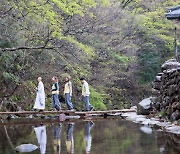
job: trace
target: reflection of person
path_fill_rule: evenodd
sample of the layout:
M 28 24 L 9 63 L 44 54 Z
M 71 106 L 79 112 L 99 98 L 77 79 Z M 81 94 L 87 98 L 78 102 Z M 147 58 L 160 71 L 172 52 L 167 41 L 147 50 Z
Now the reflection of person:
M 68 126 L 67 132 L 66 145 L 67 149 L 67 153 L 72 154 L 74 153 L 74 141 L 73 137 L 74 123 L 69 123 Z
M 52 89 L 52 108 L 55 109 L 60 110 L 61 109 L 61 105 L 59 99 L 59 90 L 58 79 L 55 75 L 52 79 L 53 84 Z
M 93 108 L 89 101 L 89 94 L 90 96 L 89 86 L 87 82 L 86 82 L 84 78 L 80 78 L 81 81 L 83 85 L 82 86 L 82 93 L 83 101 L 85 102 L 86 110 L 86 111 L 90 111 L 94 109 Z
M 85 137 L 84 135 L 85 141 L 85 152 L 86 154 L 90 153 L 91 147 L 92 137 L 90 133 L 91 130 L 94 125 L 95 124 L 91 121 L 86 121 L 85 128 Z
M 47 140 L 46 131 L 46 126 L 38 126 L 40 127 L 36 127 L 34 128 L 38 142 L 38 143 L 40 147 L 40 152 L 41 154 L 45 154 L 46 152 L 46 144 Z
M 43 110 L 45 109 L 45 97 L 44 86 L 42 82 L 42 78 L 41 77 L 37 77 L 39 78 L 37 79 L 39 83 L 38 82 L 38 87 L 36 88 L 37 92 L 35 103 L 33 108 L 34 110 L 38 109 Z
M 60 154 L 61 150 L 61 143 L 60 139 L 62 128 L 62 124 L 58 124 L 60 125 L 55 126 L 57 125 L 53 125 L 52 130 L 54 138 L 54 142 L 53 140 L 54 144 L 54 153 L 56 154 Z
M 66 83 L 65 84 L 64 90 L 65 100 L 68 110 L 72 110 L 73 109 L 73 105 L 71 101 L 72 93 L 72 84 L 69 77 L 66 77 L 65 80 Z

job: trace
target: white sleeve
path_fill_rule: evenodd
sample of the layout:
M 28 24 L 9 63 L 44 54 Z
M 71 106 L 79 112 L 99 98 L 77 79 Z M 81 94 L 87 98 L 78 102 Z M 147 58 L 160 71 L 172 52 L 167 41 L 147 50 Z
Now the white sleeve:
M 72 83 L 70 81 L 69 84 L 70 95 L 72 95 Z
M 89 93 L 89 88 L 88 83 L 85 83 L 84 85 L 85 91 L 85 95 L 88 95 Z
M 38 91 L 40 94 L 43 90 L 43 83 L 41 81 L 38 85 Z

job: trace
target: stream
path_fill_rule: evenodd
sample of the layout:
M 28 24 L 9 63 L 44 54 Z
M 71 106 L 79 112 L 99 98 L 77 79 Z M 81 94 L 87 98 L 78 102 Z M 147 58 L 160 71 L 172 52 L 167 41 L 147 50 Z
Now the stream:
M 0 123 L 0 154 L 13 154 L 17 153 L 15 148 L 23 144 L 31 144 L 35 145 L 36 149 L 31 149 L 31 154 L 67 154 L 65 153 L 85 154 L 89 153 L 94 154 L 176 154 L 180 153 L 180 135 L 173 134 L 161 131 L 157 129 L 151 129 L 143 127 L 142 125 L 118 118 L 109 118 L 105 119 L 101 118 L 102 119 L 84 120 L 71 120 L 62 122 L 49 120 L 45 122 L 40 121 L 35 123 L 30 122 L 29 124 L 26 120 L 26 123 L 15 124 L 11 122 L 6 124 Z M 28 153 L 26 152 L 17 152 L 20 153 Z

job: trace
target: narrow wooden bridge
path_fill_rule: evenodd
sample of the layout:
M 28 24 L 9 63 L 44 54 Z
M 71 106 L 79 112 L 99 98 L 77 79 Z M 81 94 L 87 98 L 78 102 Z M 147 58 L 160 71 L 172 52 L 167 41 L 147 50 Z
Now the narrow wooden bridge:
M 127 112 L 134 112 L 137 110 L 131 109 L 125 109 L 121 110 L 114 110 L 98 111 L 86 111 L 88 112 L 78 111 L 63 110 L 57 111 L 44 111 L 40 112 L 36 111 L 27 111 L 11 112 L 0 112 L 0 116 L 16 115 L 17 116 L 24 117 L 30 115 L 41 115 L 52 116 L 50 115 L 58 116 L 63 114 L 67 116 L 79 116 L 81 118 L 92 116 L 100 116 L 107 117 L 109 115 L 116 115 Z

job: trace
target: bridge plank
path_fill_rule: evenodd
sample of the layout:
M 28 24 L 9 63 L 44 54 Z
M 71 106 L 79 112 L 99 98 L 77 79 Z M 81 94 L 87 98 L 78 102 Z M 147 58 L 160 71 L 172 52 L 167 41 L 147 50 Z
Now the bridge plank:
M 44 111 L 40 112 L 36 111 L 27 111 L 11 112 L 0 112 L 0 115 L 31 115 L 32 113 L 32 115 L 36 114 L 34 115 L 39 114 L 46 115 L 53 114 L 57 115 L 62 114 L 80 115 L 97 114 L 112 114 L 119 113 L 123 112 L 121 113 L 128 112 L 135 112 L 135 110 L 133 109 L 125 109 L 121 110 L 114 110 L 98 111 L 86 111 L 88 112 L 80 111 L 72 111 L 68 110 L 52 111 Z

